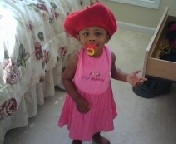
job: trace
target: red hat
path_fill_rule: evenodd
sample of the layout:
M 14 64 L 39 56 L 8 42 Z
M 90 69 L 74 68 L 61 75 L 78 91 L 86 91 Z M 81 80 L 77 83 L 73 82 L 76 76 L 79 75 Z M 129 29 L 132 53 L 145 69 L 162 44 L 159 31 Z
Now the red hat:
M 117 27 L 117 25 L 115 17 L 109 8 L 105 7 L 102 3 L 98 2 L 99 3 L 96 3 L 91 6 L 87 7 L 83 9 L 72 13 L 68 15 L 64 23 L 64 27 L 67 33 L 69 33 L 71 36 L 76 37 L 76 36 L 79 32 L 80 31 L 85 28 L 95 26 L 103 28 L 108 32 L 111 37 L 116 31 Z

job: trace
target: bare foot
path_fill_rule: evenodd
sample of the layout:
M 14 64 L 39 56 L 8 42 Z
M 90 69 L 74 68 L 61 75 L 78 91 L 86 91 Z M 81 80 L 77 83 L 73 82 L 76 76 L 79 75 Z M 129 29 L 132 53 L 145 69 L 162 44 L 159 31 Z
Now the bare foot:
M 74 140 L 73 139 L 72 144 L 82 144 L 82 141 L 80 140 Z
M 98 132 L 92 136 L 92 141 L 97 144 L 110 144 L 110 141 L 104 137 L 100 135 L 100 132 Z

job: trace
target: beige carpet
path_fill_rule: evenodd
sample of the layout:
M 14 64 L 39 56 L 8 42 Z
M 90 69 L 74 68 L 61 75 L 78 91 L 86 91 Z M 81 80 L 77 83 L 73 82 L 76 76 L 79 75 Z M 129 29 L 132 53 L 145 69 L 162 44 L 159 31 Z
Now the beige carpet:
M 110 139 L 112 144 L 176 144 L 176 86 L 173 84 L 172 88 L 169 94 L 150 99 L 143 98 L 137 95 L 132 91 L 131 86 L 127 83 L 112 80 L 112 84 L 114 96 L 117 103 L 118 117 L 114 121 L 115 126 L 115 130 L 111 132 L 103 133 L 106 137 Z M 65 93 L 58 90 L 57 89 L 56 96 L 47 98 L 43 106 L 39 106 L 38 111 L 38 115 L 30 119 L 30 122 L 28 127 L 19 128 L 11 130 L 6 134 L 4 144 L 71 144 L 71 141 L 68 137 L 68 132 L 65 127 L 61 129 L 57 127 L 57 120 L 60 113 L 64 98 Z M 117 66 L 123 70 L 129 72 L 142 69 L 146 47 L 150 40 L 151 36 L 137 32 L 133 32 L 122 29 L 120 29 L 114 36 L 108 44 L 116 54 L 117 58 Z M 90 142 L 84 142 L 84 144 L 88 144 Z

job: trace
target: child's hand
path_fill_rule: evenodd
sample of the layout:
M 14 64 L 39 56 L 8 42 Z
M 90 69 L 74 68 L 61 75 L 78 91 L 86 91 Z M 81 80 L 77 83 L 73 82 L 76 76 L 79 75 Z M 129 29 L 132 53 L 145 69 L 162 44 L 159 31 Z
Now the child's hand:
M 140 86 L 142 83 L 143 85 L 143 82 L 147 80 L 146 78 L 142 77 L 141 77 L 137 75 L 140 71 L 137 71 L 133 72 L 127 76 L 127 82 L 129 82 L 133 87 Z
M 90 106 L 88 102 L 83 98 L 80 96 L 76 101 L 77 110 L 81 113 L 85 114 L 86 113 L 90 110 Z

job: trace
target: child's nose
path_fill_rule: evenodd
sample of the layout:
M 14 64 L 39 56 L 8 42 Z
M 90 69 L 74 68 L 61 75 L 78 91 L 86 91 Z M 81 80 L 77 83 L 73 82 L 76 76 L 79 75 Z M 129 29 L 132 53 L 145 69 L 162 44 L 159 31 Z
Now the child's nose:
M 90 43 L 91 41 L 95 41 L 96 37 L 94 35 L 90 35 L 89 39 Z
M 89 39 L 90 42 L 94 42 L 96 40 L 94 39 Z

